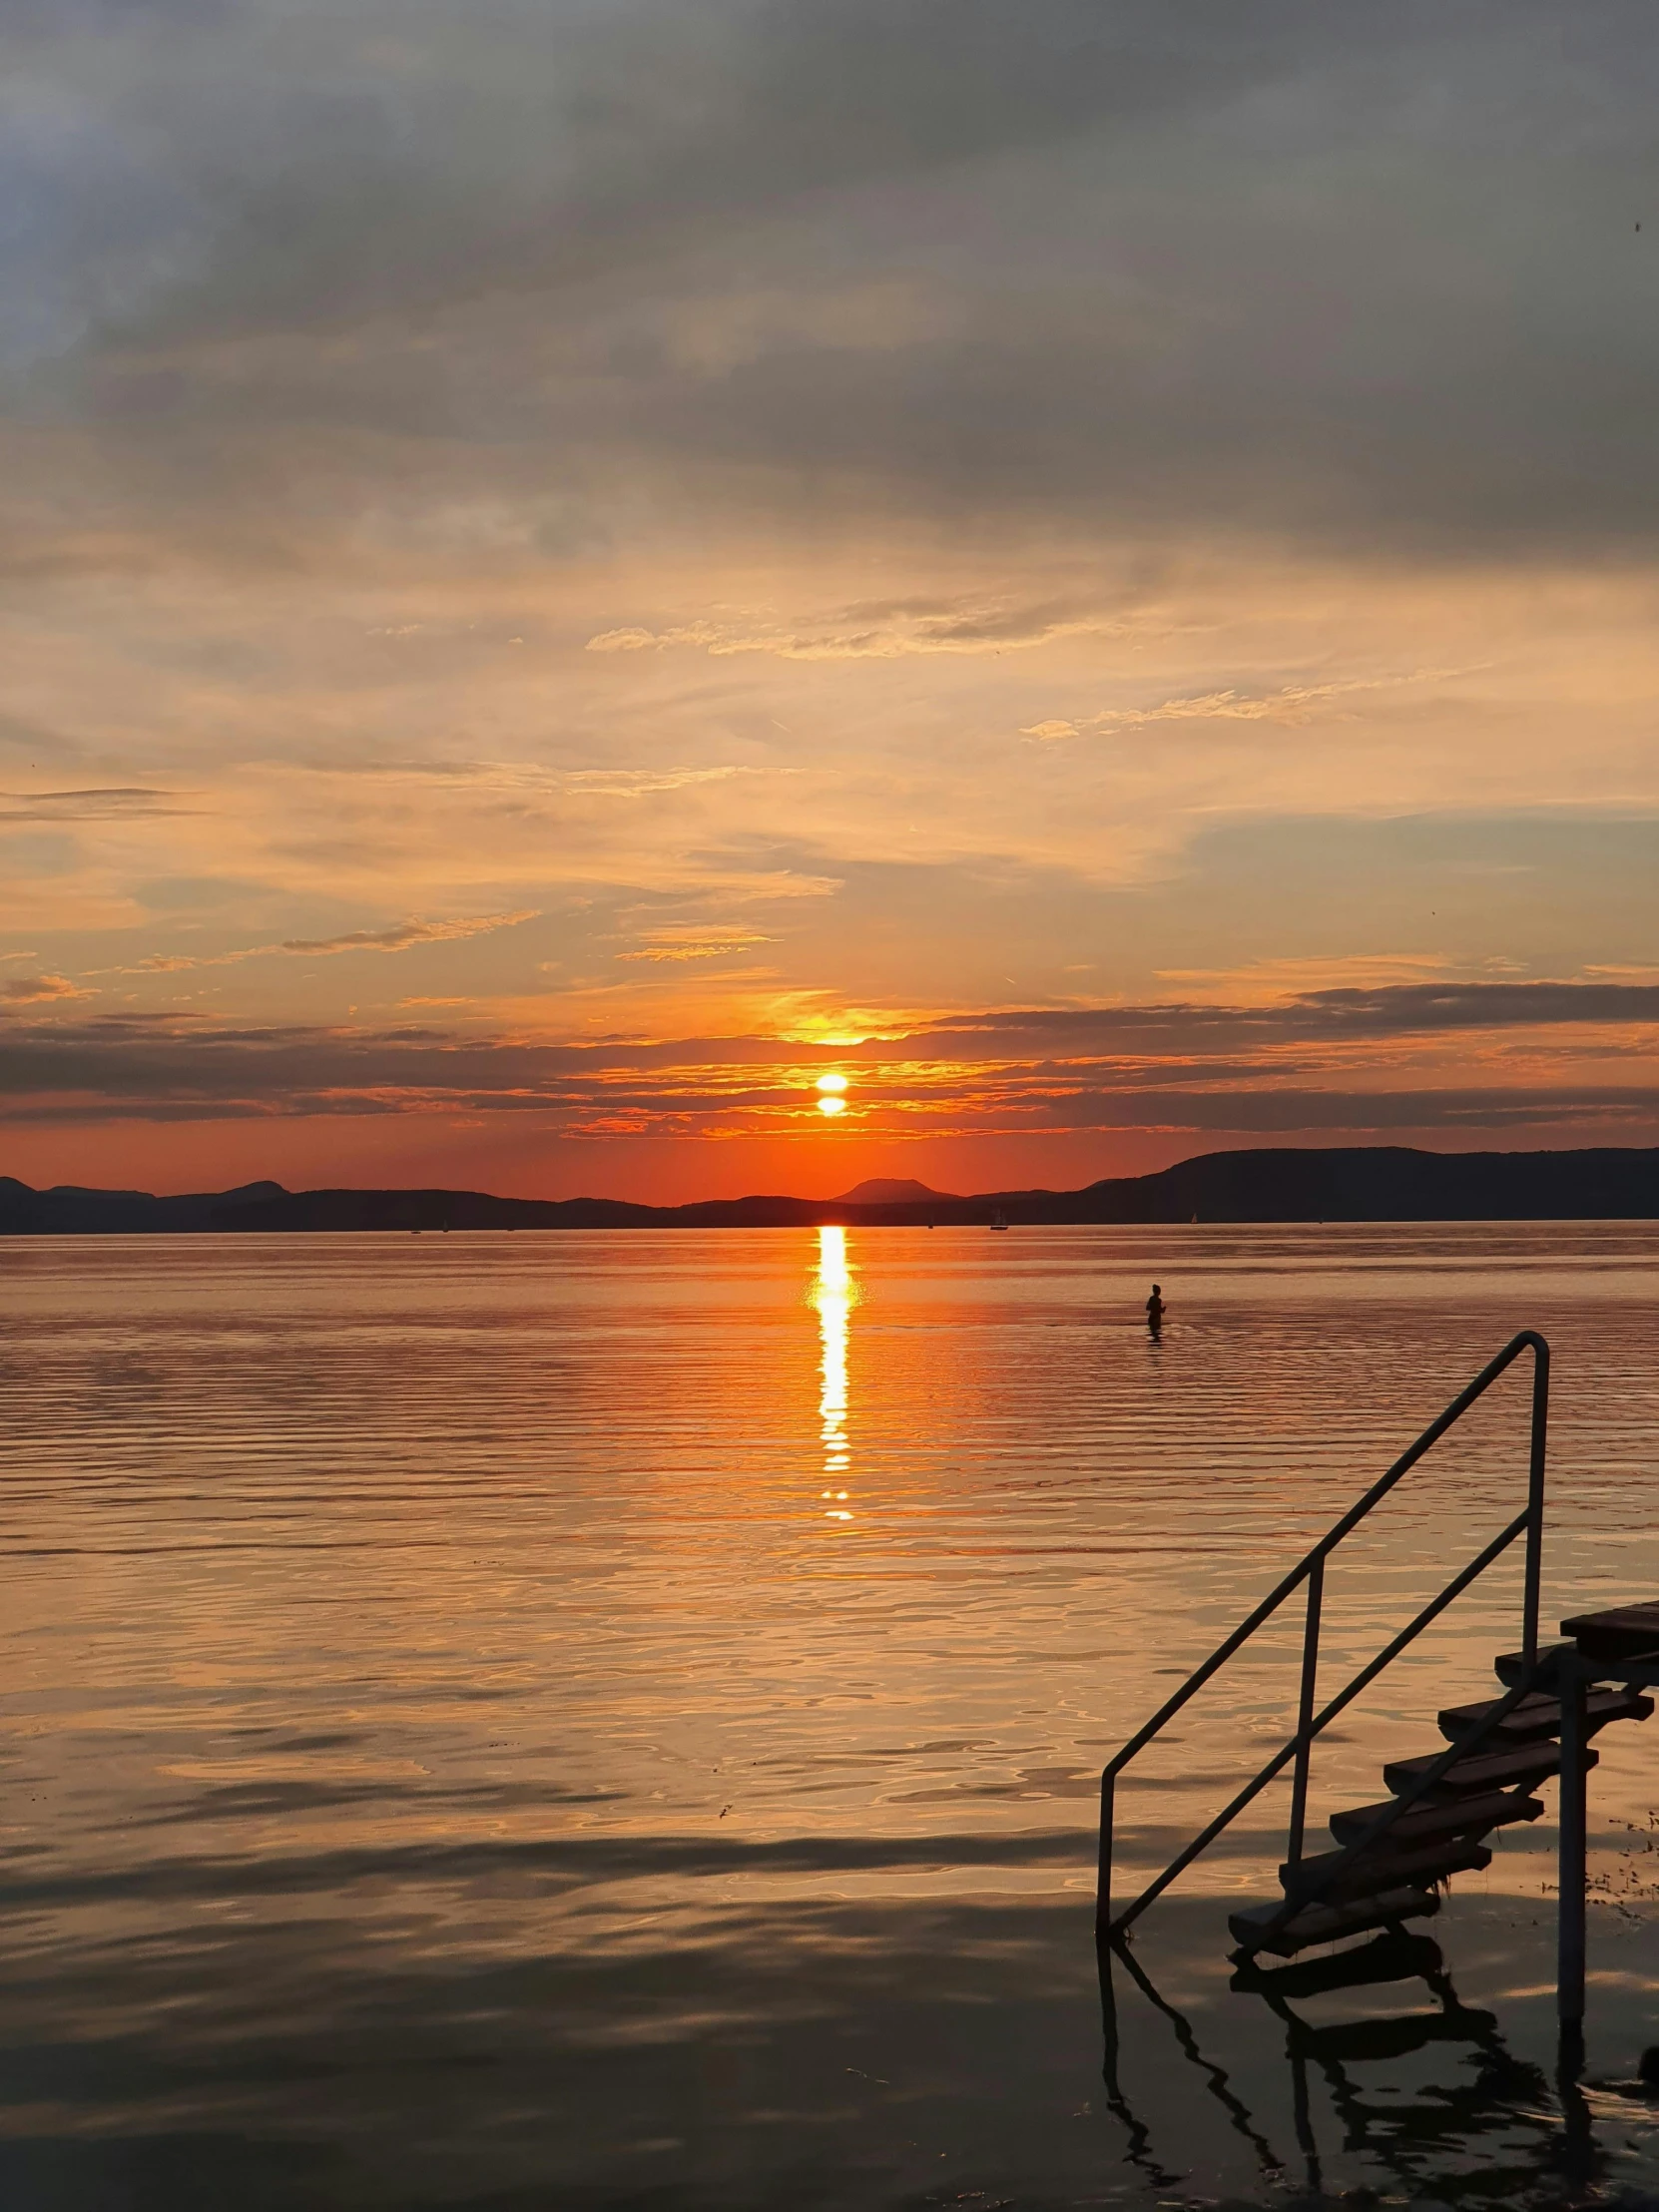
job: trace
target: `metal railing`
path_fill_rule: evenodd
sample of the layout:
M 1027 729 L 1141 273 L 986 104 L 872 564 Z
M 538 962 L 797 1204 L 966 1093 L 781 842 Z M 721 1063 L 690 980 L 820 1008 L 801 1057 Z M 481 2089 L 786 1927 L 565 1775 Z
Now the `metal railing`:
M 1286 1903 L 1272 1925 L 1273 1931 L 1319 1896 L 1511 1711 L 1534 1685 L 1539 1669 L 1537 1641 L 1547 1430 L 1549 1346 L 1535 1331 L 1517 1334 L 1387 1470 L 1103 1769 L 1096 1930 L 1100 1941 L 1119 1941 L 1132 1924 L 1284 1769 L 1294 1763 L 1288 1861 L 1292 1867 L 1303 1861 L 1312 1743 L 1415 1638 L 1523 1534 L 1525 1538 L 1520 1675 L 1511 1690 L 1382 1813 L 1366 1834 L 1333 1859 L 1323 1881 L 1309 1891 L 1288 1883 Z M 1527 1349 L 1534 1355 L 1527 1505 L 1323 1709 L 1315 1711 L 1326 1562 L 1333 1552 Z M 1211 1679 L 1306 1582 L 1307 1588 L 1297 1732 L 1240 1793 L 1121 1914 L 1113 1915 L 1111 1905 L 1114 1796 L 1117 1777 Z

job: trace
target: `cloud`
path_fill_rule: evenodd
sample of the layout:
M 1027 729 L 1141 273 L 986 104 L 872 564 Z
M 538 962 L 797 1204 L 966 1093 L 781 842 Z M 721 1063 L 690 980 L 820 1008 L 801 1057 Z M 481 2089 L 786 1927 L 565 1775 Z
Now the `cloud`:
M 1229 689 L 1192 697 L 1169 699 L 1151 708 L 1106 710 L 1087 719 L 1082 728 L 1108 732 L 1136 728 L 1167 722 L 1223 720 L 1289 722 L 1305 720 L 1311 711 L 1337 697 L 1378 688 L 1363 680 L 1312 686 L 1288 686 L 1267 694 L 1251 696 Z
M 41 823 L 66 823 L 154 817 L 174 817 L 198 811 L 165 804 L 182 796 L 176 793 L 141 787 L 0 794 L 0 824 Z
M 236 964 L 273 955 L 329 956 L 360 951 L 399 952 L 432 943 L 464 940 L 539 918 L 537 909 L 522 909 L 508 913 L 441 920 L 411 920 L 379 930 L 356 930 L 321 939 L 288 939 L 218 954 L 190 955 L 151 955 L 129 967 L 95 972 L 129 974 L 171 973 Z
M 659 771 L 615 769 L 565 772 L 558 780 L 558 788 L 580 796 L 634 799 L 706 784 L 722 783 L 740 776 L 762 774 L 762 770 L 728 765 L 702 768 L 671 768 Z
M 1618 1028 L 1659 1025 L 1659 985 L 1581 981 L 1436 981 L 1327 986 L 1245 1004 L 1193 999 L 1109 1006 L 991 1009 L 970 1015 L 945 1014 L 911 1032 L 910 1043 L 952 1054 L 969 1050 L 974 1039 L 995 1039 L 1006 1050 L 1061 1052 L 1097 1049 L 1188 1051 L 1225 1039 L 1265 1045 L 1303 1041 L 1377 1040 L 1421 1034 L 1588 1025 Z
M 1608 1082 L 1603 1062 L 1611 1029 L 1613 1065 L 1633 1036 L 1650 1048 L 1659 1029 L 1659 985 L 1434 983 L 1317 989 L 1266 1006 L 1187 1003 L 975 1010 L 892 1024 L 887 1034 L 817 1044 L 774 1035 L 552 1039 L 421 1026 L 371 1029 L 233 1025 L 197 1016 L 12 1017 L 0 1071 L 0 1119 L 76 1122 L 360 1115 L 540 1116 L 552 1132 L 592 1140 L 623 1133 L 708 1139 L 800 1134 L 827 1059 L 850 1078 L 848 1128 L 881 1139 L 1134 1128 L 1295 1132 L 1659 1127 L 1659 1084 Z M 1451 1030 L 1544 1034 L 1567 1027 L 1580 1033 L 1579 1066 L 1539 1081 L 1549 1057 L 1460 1056 L 1446 1081 L 1426 1082 L 1402 1044 Z
M 1469 673 L 1468 669 L 1419 669 L 1409 672 L 1312 684 L 1287 685 L 1262 693 L 1244 693 L 1232 688 L 1186 697 L 1171 698 L 1151 707 L 1107 709 L 1077 721 L 1051 720 L 1026 727 L 1020 734 L 1041 739 L 1073 738 L 1085 732 L 1110 733 L 1172 722 L 1201 721 L 1234 721 L 1294 724 L 1305 722 L 1337 698 L 1386 691 Z
M 787 868 L 757 869 L 749 872 L 725 874 L 709 884 L 704 896 L 722 906 L 771 903 L 776 900 L 832 897 L 844 889 L 843 878 Z M 696 892 L 687 894 L 695 900 Z
M 392 779 L 412 785 L 433 784 L 444 789 L 462 786 L 473 792 L 551 798 L 607 798 L 636 799 L 769 774 L 786 775 L 792 771 L 744 764 L 672 764 L 656 769 L 623 768 L 551 769 L 532 761 L 394 761 L 370 760 L 347 764 L 329 762 L 314 764 L 319 773 L 345 778 Z
M 1309 992 L 1293 1002 L 1295 1017 L 1333 1030 L 1400 1033 L 1417 1029 L 1447 1030 L 1587 1023 L 1648 1025 L 1659 1021 L 1659 984 L 1531 981 L 1527 982 L 1406 983 L 1373 986 L 1337 986 Z
M 94 994 L 59 975 L 39 974 L 34 976 L 0 981 L 0 1000 L 12 1004 L 28 1004 L 86 998 Z
M 1353 986 L 1369 987 L 1417 982 L 1430 977 L 1454 975 L 1462 964 L 1442 953 L 1374 953 L 1330 957 L 1310 956 L 1266 959 L 1223 968 L 1159 969 L 1157 980 L 1223 1003 L 1282 1002 L 1288 997 L 1303 998 L 1320 989 Z
M 763 933 L 736 927 L 701 927 L 689 925 L 672 925 L 645 933 L 646 941 L 634 949 L 618 953 L 615 957 L 622 962 L 681 963 L 724 958 L 774 940 Z
M 133 6 L 86 34 L 87 9 L 13 8 L 5 32 L 7 230 L 0 251 L 0 360 L 52 366 L 44 397 L 131 457 L 123 477 L 231 517 L 256 483 L 289 497 L 281 456 L 309 437 L 352 460 L 329 480 L 354 517 L 400 441 L 460 440 L 475 507 L 485 460 L 523 503 L 603 531 L 670 498 L 689 511 L 1061 519 L 1097 535 L 1289 537 L 1367 554 L 1409 545 L 1498 561 L 1650 547 L 1659 448 L 1648 409 L 1659 340 L 1645 311 L 1654 235 L 1640 231 L 1656 70 L 1643 16 L 1623 0 L 1500 0 L 1389 7 L 1033 0 L 1014 11 L 942 0 L 629 0 L 619 5 L 363 0 L 328 10 L 250 0 L 236 7 Z M 889 311 L 836 314 L 836 301 L 893 300 Z
M 461 940 L 519 924 L 538 917 L 535 909 L 527 909 L 504 914 L 445 920 L 413 920 L 377 931 L 359 930 L 321 939 L 286 939 L 275 948 L 287 954 L 328 955 L 359 950 L 394 952 L 433 942 Z
M 1068 636 L 1125 634 L 1133 626 L 1125 619 L 1052 609 L 973 604 L 945 607 L 927 604 L 853 607 L 815 622 L 783 624 L 753 618 L 745 624 L 705 620 L 654 631 L 639 626 L 614 629 L 589 637 L 586 650 L 601 654 L 658 652 L 677 647 L 701 648 L 713 657 L 756 654 L 798 661 L 888 660 L 928 654 L 991 654 L 1038 647 Z

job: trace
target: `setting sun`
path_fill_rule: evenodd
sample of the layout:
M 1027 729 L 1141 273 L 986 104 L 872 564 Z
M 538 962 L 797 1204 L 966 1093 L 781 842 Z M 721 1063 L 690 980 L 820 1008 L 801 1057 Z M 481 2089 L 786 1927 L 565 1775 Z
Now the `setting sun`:
M 820 1094 L 818 1101 L 819 1112 L 830 1117 L 839 1116 L 845 1109 L 845 1099 L 839 1095 L 847 1089 L 847 1078 L 838 1072 L 827 1072 L 816 1079 L 816 1087 Z
M 847 1089 L 847 1079 L 839 1073 L 830 1072 L 820 1076 L 817 1080 L 816 1086 L 819 1091 L 825 1093 L 841 1093 Z
M 827 1095 L 818 1099 L 818 1108 L 821 1113 L 831 1117 L 839 1115 L 845 1111 L 846 1100 L 838 1096 Z

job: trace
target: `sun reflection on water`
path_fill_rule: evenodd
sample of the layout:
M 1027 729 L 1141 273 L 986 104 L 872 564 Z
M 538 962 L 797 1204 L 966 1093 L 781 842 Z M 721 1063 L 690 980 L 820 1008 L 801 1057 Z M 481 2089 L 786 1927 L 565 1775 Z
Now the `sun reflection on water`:
M 859 1297 L 856 1280 L 848 1261 L 845 1229 L 839 1226 L 824 1226 L 819 1229 L 818 1269 L 808 1293 L 808 1302 L 819 1311 L 821 1346 L 821 1433 L 824 1462 L 826 1517 L 841 1521 L 851 1521 L 846 1482 L 850 1459 L 847 1436 L 849 1314 Z

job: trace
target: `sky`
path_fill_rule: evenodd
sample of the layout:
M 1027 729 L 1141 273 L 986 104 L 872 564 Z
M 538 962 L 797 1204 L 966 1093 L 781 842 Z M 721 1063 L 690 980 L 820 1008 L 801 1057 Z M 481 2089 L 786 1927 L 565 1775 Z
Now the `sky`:
M 1412 1143 L 1441 1149 L 1659 1143 L 1659 39 L 1628 0 L 8 0 L 0 38 L 0 1174 L 147 1189 L 434 1183 L 539 1196 L 832 1195 L 867 1175 L 915 1176 L 945 1191 L 1069 1187 L 1236 1145 Z

